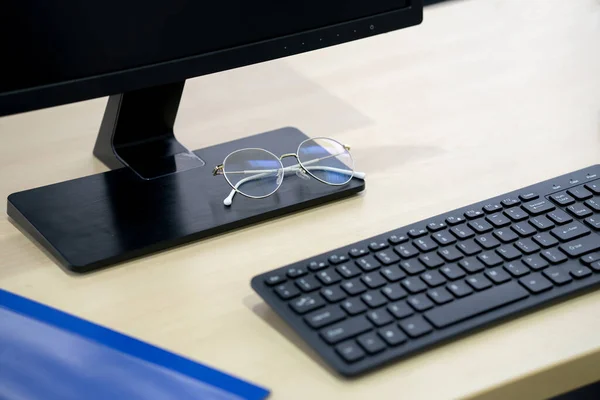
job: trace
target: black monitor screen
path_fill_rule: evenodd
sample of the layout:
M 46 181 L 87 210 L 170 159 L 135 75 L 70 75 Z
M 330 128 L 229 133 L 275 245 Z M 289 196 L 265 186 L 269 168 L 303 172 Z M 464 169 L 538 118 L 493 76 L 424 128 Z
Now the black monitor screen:
M 3 4 L 3 22 L 0 26 L 0 41 L 3 57 L 0 80 L 0 93 L 98 75 L 230 48 L 375 15 L 407 6 L 408 0 L 298 0 L 293 2 L 270 0 L 231 0 L 227 1 L 175 0 L 5 0 Z

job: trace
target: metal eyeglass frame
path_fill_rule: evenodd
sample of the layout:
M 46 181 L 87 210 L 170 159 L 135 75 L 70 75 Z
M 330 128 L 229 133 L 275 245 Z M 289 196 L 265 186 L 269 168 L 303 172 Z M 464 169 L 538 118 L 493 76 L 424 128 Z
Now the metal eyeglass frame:
M 287 153 L 278 157 L 268 150 L 260 148 L 246 148 L 237 150 L 229 154 L 225 159 L 223 163 L 213 168 L 213 176 L 223 175 L 228 183 L 232 188 L 230 194 L 225 198 L 223 202 L 225 206 L 231 206 L 234 195 L 237 193 L 249 198 L 258 199 L 265 198 L 274 194 L 280 188 L 286 172 L 294 172 L 300 177 L 304 179 L 309 179 L 309 175 L 323 183 L 332 186 L 341 186 L 347 184 L 353 178 L 364 180 L 367 175 L 363 172 L 354 171 L 354 160 L 350 152 L 350 146 L 344 145 L 331 138 L 323 137 L 309 138 L 300 143 L 296 153 Z M 306 166 L 309 164 L 333 157 L 336 157 L 344 153 L 332 154 L 302 163 L 298 155 L 300 149 L 304 143 L 320 139 L 325 139 L 336 143 L 344 148 L 349 155 L 352 162 L 352 166 L 350 170 L 346 170 L 339 168 L 320 166 Z M 279 161 L 281 168 L 268 170 L 248 170 L 224 173 L 224 166 L 228 158 L 233 154 L 248 150 L 260 150 L 270 154 Z M 243 184 L 256 179 L 258 179 L 276 171 L 278 172 L 277 181 L 277 186 L 271 193 L 260 196 L 252 196 L 239 191 L 239 187 Z M 350 179 L 342 183 L 332 183 L 325 181 L 309 171 L 312 170 L 330 171 L 344 174 L 351 173 Z M 250 174 L 255 175 L 242 179 L 234 185 L 226 176 L 231 173 Z M 282 160 L 289 157 L 294 157 L 299 163 L 288 167 L 283 166 Z

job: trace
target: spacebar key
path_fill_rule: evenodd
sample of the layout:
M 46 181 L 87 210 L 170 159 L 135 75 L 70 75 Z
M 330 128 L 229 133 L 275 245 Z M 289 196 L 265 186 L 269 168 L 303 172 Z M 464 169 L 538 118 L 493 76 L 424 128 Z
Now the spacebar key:
M 456 301 L 446 305 L 438 307 L 424 314 L 425 317 L 437 328 L 443 328 L 453 324 L 497 308 L 525 298 L 529 296 L 527 291 L 515 281 L 513 281 Z

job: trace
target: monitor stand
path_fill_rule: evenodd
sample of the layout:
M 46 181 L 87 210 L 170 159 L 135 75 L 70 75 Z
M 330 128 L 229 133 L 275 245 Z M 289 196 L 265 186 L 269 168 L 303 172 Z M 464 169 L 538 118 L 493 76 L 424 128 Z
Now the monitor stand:
M 349 196 L 365 189 L 364 182 L 357 179 L 342 187 L 333 187 L 311 180 L 302 179 L 293 174 L 287 175 L 280 189 L 268 198 L 257 200 L 236 195 L 230 208 L 224 205 L 223 200 L 231 190 L 224 177 L 211 175 L 213 167 L 221 163 L 231 151 L 249 147 L 260 147 L 277 154 L 294 152 L 306 135 L 294 128 L 284 128 L 190 152 L 175 139 L 173 127 L 184 86 L 181 82 L 110 96 L 94 151 L 95 155 L 109 167 L 111 171 L 12 194 L 8 199 L 8 214 L 17 226 L 36 240 L 64 267 L 74 272 L 87 272 L 188 242 L 204 238 Z

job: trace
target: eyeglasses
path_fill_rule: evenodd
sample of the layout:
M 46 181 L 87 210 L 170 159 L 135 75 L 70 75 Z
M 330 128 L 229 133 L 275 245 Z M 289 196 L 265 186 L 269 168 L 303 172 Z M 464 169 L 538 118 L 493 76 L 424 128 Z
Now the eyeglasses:
M 213 170 L 213 175 L 223 175 L 232 188 L 231 192 L 224 200 L 224 205 L 230 206 L 236 193 L 255 199 L 265 198 L 275 193 L 281 185 L 286 173 L 294 172 L 299 178 L 306 179 L 312 177 L 328 185 L 339 186 L 347 184 L 352 178 L 365 179 L 365 173 L 354 171 L 354 161 L 349 151 L 350 147 L 329 138 L 319 137 L 304 140 L 299 146 L 296 153 L 285 154 L 279 157 L 265 149 L 257 148 L 240 149 L 229 154 L 221 165 L 216 166 Z M 283 167 L 282 160 L 287 157 L 295 157 L 299 163 L 291 166 Z

